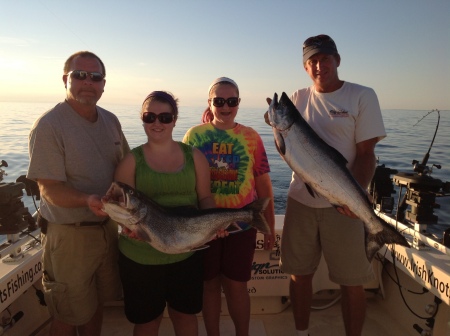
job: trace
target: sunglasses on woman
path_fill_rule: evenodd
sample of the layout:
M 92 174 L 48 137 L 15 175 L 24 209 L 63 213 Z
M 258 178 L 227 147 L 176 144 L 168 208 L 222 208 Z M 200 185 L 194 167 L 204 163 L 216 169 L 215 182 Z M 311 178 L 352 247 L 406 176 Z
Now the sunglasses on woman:
M 159 122 L 160 122 L 164 124 L 168 124 L 174 121 L 175 117 L 172 113 L 167 112 L 159 113 L 161 114 L 156 114 L 152 112 L 144 112 L 142 116 L 142 119 L 144 123 L 154 123 L 158 118 Z
M 105 76 L 101 73 L 97 72 L 89 72 L 81 70 L 72 70 L 74 71 L 70 71 L 67 75 L 78 80 L 86 80 L 87 76 L 89 76 L 92 81 L 95 82 L 99 82 L 103 80 Z
M 226 102 L 229 107 L 234 107 L 238 106 L 239 102 L 239 98 L 237 97 L 231 97 L 227 99 L 226 99 L 219 97 L 214 97 L 216 98 L 212 98 L 213 105 L 216 107 L 223 107 Z

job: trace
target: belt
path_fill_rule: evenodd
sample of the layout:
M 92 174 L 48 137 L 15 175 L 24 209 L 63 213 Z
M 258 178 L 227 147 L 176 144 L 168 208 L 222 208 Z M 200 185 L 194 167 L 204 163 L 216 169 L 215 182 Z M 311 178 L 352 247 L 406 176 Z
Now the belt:
M 107 220 L 106 218 L 105 220 L 101 221 L 89 221 L 79 222 L 63 224 L 66 225 L 72 225 L 78 227 L 95 226 L 101 226 L 105 224 Z

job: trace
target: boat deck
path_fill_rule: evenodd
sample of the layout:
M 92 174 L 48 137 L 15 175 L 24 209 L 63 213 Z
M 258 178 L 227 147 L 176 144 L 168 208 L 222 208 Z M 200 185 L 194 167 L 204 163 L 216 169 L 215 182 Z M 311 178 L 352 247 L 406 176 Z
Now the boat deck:
M 381 279 L 381 288 L 366 288 L 367 306 L 366 318 L 362 336 L 382 336 L 414 336 L 419 334 L 412 326 L 417 325 L 425 328 L 426 321 L 412 314 L 410 309 L 421 316 L 431 317 L 425 313 L 426 308 L 436 300 L 435 296 L 429 291 L 419 295 L 423 291 L 423 287 L 408 275 L 403 272 L 397 272 L 400 278 L 394 281 L 391 277 L 395 274 L 395 267 L 392 263 L 387 263 Z M 252 302 L 251 329 L 250 336 L 296 336 L 291 304 L 284 294 L 283 296 L 251 296 Z M 21 311 L 23 317 L 3 334 L 11 336 L 48 336 L 49 324 L 49 315 L 46 307 L 39 304 L 36 295 L 36 290 L 41 288 L 40 279 L 36 279 L 35 283 L 7 308 L 12 316 Z M 345 335 L 339 300 L 339 288 L 325 287 L 314 295 L 313 309 L 310 320 L 310 336 L 332 335 L 336 336 Z M 106 304 L 102 332 L 102 336 L 123 336 L 132 335 L 133 325 L 128 322 L 124 314 L 122 301 Z M 442 302 L 439 307 L 434 330 L 435 335 L 450 336 L 450 306 Z M 221 336 L 234 335 L 234 327 L 223 300 L 221 323 Z M 165 315 L 160 330 L 160 336 L 168 336 L 175 335 L 170 319 Z M 206 336 L 201 314 L 199 314 L 199 336 Z M 401 283 L 401 291 L 397 283 Z M 4 316 L 8 315 L 5 310 Z
M 285 311 L 275 314 L 270 314 L 252 315 L 250 326 L 250 336 L 296 336 L 295 327 L 293 319 L 291 305 Z M 333 306 L 325 310 L 320 311 L 314 310 L 311 317 L 310 335 L 316 336 L 345 335 L 345 332 L 340 312 L 340 304 L 338 303 Z M 390 328 L 387 330 L 386 325 L 381 325 L 378 321 L 386 321 L 388 315 L 377 309 L 369 302 L 367 318 L 364 328 L 364 335 L 368 336 L 391 335 L 408 335 L 407 331 L 403 330 L 399 327 L 394 330 Z M 119 317 L 124 315 L 121 310 L 116 307 L 110 311 L 111 315 L 106 318 L 104 325 L 105 329 L 102 335 L 118 336 L 127 335 L 132 335 L 132 327 Z M 234 336 L 234 327 L 230 317 L 228 315 L 221 318 L 221 336 Z M 161 327 L 160 335 L 169 336 L 175 335 L 169 319 L 165 318 Z M 201 316 L 199 318 L 199 336 L 206 336 Z
M 450 336 L 450 300 L 448 271 L 450 266 L 450 261 L 447 255 L 434 251 L 397 248 L 394 255 L 388 248 L 380 249 L 379 258 L 374 259 L 373 263 L 376 280 L 370 284 L 366 284 L 367 306 L 366 318 L 362 336 L 382 336 L 414 336 L 419 334 L 413 325 L 424 327 L 432 313 L 426 311 L 439 301 L 433 331 L 435 335 Z M 0 289 L 3 320 L 9 316 L 20 317 L 18 321 L 1 335 L 18 336 L 47 336 L 49 328 L 49 316 L 47 308 L 41 305 L 36 296 L 38 290 L 42 290 L 40 278 L 42 271 L 40 260 L 40 245 L 34 245 L 18 248 L 17 244 L 7 244 L 6 250 L 2 250 L 0 268 Z M 257 250 L 255 254 L 252 278 L 248 285 L 251 296 L 251 336 L 295 336 L 295 329 L 291 306 L 287 298 L 289 294 L 289 276 L 280 271 L 278 265 L 279 251 L 278 247 L 272 251 Z M 312 309 L 309 332 L 311 336 L 331 335 L 336 336 L 345 335 L 339 302 L 332 304 L 339 297 L 339 287 L 329 281 L 326 263 L 322 262 L 316 272 L 313 283 L 314 299 L 313 307 L 329 307 L 325 309 Z M 123 303 L 119 301 L 106 305 L 102 332 L 102 336 L 123 336 L 132 335 L 133 325 L 127 321 L 123 311 Z M 221 336 L 234 335 L 234 327 L 223 300 L 222 308 L 221 329 Z M 160 336 L 175 336 L 170 319 L 165 315 L 160 330 Z M 18 249 L 24 252 L 23 258 L 7 261 Z M 201 314 L 199 314 L 199 336 L 206 335 Z
M 417 333 L 413 328 L 407 330 L 393 320 L 388 311 L 380 308 L 380 303 L 383 299 L 379 295 L 368 293 L 366 319 L 363 331 L 363 336 L 380 336 L 417 335 Z M 273 314 L 254 314 L 251 317 L 250 328 L 250 336 L 296 336 L 295 327 L 292 315 L 292 307 L 287 303 L 285 309 L 281 312 Z M 340 301 L 328 308 L 321 310 L 312 310 L 310 322 L 310 335 L 313 336 L 345 335 L 345 332 L 340 310 Z M 121 336 L 132 335 L 133 329 L 133 325 L 128 322 L 123 312 L 123 308 L 121 304 L 111 304 L 106 307 L 102 332 L 102 336 Z M 234 335 L 234 327 L 229 315 L 223 315 L 221 318 L 221 323 L 220 327 L 222 336 L 230 336 Z M 170 336 L 175 335 L 170 319 L 164 316 L 160 329 L 160 335 L 165 336 Z M 206 336 L 206 334 L 201 316 L 199 316 L 199 336 Z M 329 301 L 320 300 L 316 300 L 313 305 L 324 306 L 328 305 Z M 48 324 L 44 329 L 39 332 L 36 336 L 46 336 L 48 332 Z

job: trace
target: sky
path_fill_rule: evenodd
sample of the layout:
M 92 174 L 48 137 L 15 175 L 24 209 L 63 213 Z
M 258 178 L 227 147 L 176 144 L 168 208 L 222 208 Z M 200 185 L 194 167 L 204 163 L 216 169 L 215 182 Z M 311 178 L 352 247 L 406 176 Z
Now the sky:
M 206 106 L 208 85 L 217 77 L 226 76 L 235 80 L 240 87 L 241 107 L 262 108 L 267 106 L 265 98 L 284 91 L 289 95 L 296 90 L 311 85 L 311 80 L 302 66 L 302 43 L 309 36 L 328 33 L 334 40 L 341 56 L 341 64 L 338 70 L 341 79 L 371 87 L 376 91 L 382 109 L 450 110 L 450 0 L 362 0 L 358 1 L 342 0 L 309 1 L 297 0 L 246 0 L 208 1 L 200 0 L 166 1 L 36 0 L 0 0 L 0 101 L 35 102 L 60 102 L 65 96 L 62 73 L 63 63 L 73 53 L 82 50 L 92 51 L 102 59 L 106 67 L 106 87 L 99 104 L 125 104 L 140 105 L 147 94 L 155 90 L 168 90 L 178 97 L 180 106 Z

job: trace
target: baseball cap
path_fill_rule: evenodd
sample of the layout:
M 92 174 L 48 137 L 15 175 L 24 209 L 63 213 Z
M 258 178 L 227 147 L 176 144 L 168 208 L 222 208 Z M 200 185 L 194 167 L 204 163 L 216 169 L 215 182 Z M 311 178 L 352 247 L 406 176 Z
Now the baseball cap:
M 303 62 L 305 63 L 309 58 L 318 53 L 323 53 L 333 55 L 338 53 L 336 45 L 332 38 L 327 35 L 322 34 L 317 36 L 309 37 L 303 44 Z

